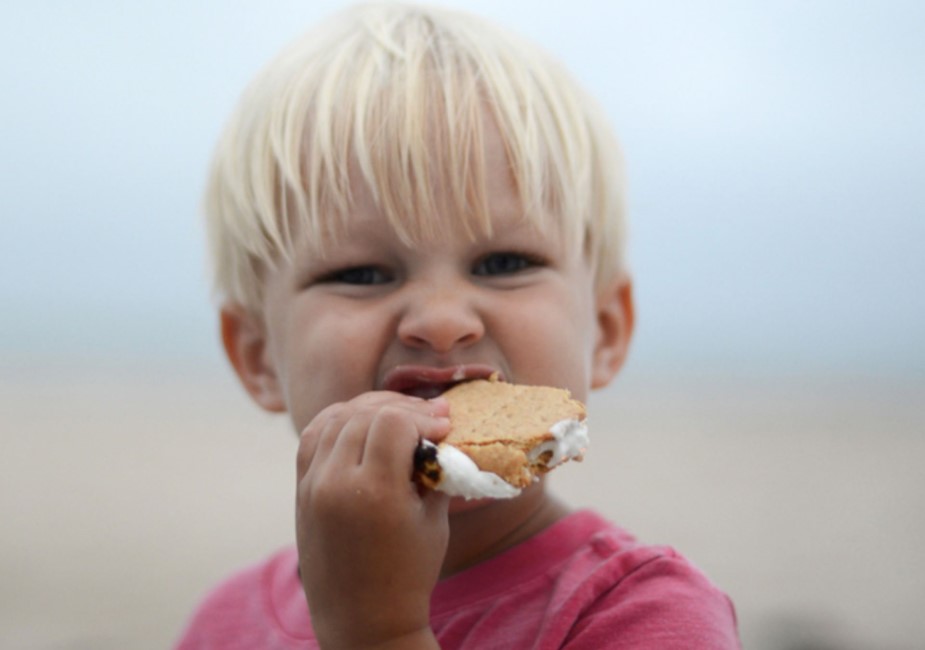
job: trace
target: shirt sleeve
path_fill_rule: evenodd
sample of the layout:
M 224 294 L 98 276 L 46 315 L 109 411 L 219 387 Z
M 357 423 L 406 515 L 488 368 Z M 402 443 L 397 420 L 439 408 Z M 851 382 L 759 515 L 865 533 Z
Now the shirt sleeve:
M 574 625 L 563 647 L 569 650 L 619 650 L 631 648 L 635 650 L 740 650 L 735 611 L 730 599 L 684 558 L 674 553 L 658 556 L 640 565 L 613 585 L 587 606 Z

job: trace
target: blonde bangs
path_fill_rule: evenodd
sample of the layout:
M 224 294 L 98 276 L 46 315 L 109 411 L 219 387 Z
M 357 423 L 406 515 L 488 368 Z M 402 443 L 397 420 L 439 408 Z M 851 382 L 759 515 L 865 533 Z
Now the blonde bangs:
M 491 233 L 491 216 L 487 203 L 483 143 L 489 128 L 500 132 L 525 216 L 543 228 L 557 227 L 576 246 L 585 245 L 600 275 L 613 273 L 622 263 L 622 179 L 609 129 L 594 105 L 555 63 L 532 46 L 465 14 L 393 5 L 371 5 L 341 15 L 287 49 L 258 78 L 243 98 L 217 149 L 205 201 L 219 299 L 259 308 L 262 270 L 289 255 L 296 243 L 306 242 L 321 255 L 342 235 L 353 205 L 352 187 L 358 178 L 366 183 L 376 204 L 405 243 L 423 244 L 452 224 L 473 236 Z

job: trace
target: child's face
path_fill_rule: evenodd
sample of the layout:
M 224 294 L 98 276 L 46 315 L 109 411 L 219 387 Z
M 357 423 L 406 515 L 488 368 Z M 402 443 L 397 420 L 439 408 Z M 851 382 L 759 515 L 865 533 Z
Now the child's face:
M 399 390 L 431 397 L 453 379 L 483 377 L 497 371 L 508 382 L 566 387 L 579 399 L 585 400 L 590 387 L 606 384 L 618 369 L 632 327 L 628 290 L 595 291 L 592 269 L 578 247 L 566 245 L 558 230 L 543 232 L 520 217 L 521 209 L 499 137 L 493 136 L 486 142 L 487 196 L 494 229 L 491 236 L 468 236 L 450 215 L 436 241 L 416 248 L 403 243 L 376 207 L 365 184 L 353 186 L 355 206 L 346 236 L 328 248 L 324 258 L 302 249 L 266 278 L 262 357 L 269 377 L 262 385 L 273 399 L 259 402 L 289 411 L 297 431 L 301 431 L 322 408 L 372 390 Z

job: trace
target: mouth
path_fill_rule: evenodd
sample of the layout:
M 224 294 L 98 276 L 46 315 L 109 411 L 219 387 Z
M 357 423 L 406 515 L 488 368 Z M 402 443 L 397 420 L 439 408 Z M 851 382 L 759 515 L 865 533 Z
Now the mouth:
M 382 389 L 426 399 L 431 399 L 439 396 L 451 388 L 461 383 L 478 379 L 487 379 L 496 373 L 500 381 L 504 379 L 498 370 L 489 366 L 480 364 L 470 364 L 444 367 L 436 367 L 409 365 L 398 366 L 389 371 L 384 377 Z

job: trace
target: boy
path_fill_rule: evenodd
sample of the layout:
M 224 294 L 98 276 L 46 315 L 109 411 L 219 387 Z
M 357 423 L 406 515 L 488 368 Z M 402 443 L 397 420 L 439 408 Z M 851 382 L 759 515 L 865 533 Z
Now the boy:
M 411 481 L 413 451 L 422 437 L 437 442 L 449 431 L 448 405 L 438 394 L 454 381 L 498 375 L 507 382 L 565 387 L 579 400 L 611 381 L 625 358 L 633 327 L 632 288 L 624 265 L 621 186 L 615 145 L 600 114 L 559 68 L 538 50 L 473 18 L 437 10 L 383 4 L 346 11 L 284 51 L 249 88 L 219 145 L 206 199 L 225 350 L 244 387 L 263 409 L 288 413 L 300 438 L 297 466 L 297 546 L 223 583 L 200 607 L 178 648 L 738 648 L 733 610 L 727 598 L 671 549 L 644 546 L 591 512 L 571 513 L 537 482 L 514 499 L 465 501 L 417 488 Z

